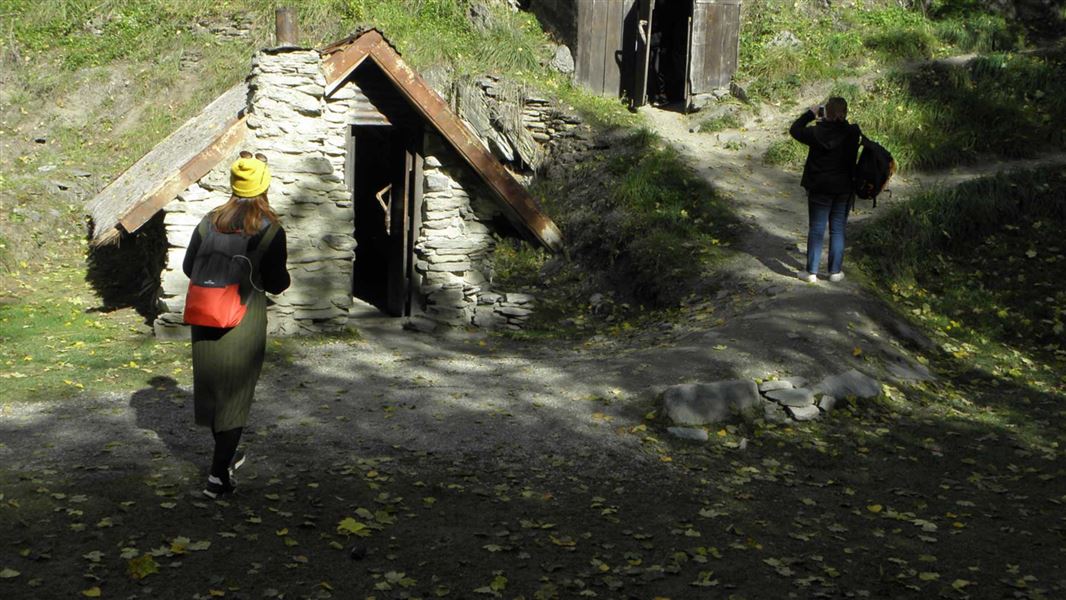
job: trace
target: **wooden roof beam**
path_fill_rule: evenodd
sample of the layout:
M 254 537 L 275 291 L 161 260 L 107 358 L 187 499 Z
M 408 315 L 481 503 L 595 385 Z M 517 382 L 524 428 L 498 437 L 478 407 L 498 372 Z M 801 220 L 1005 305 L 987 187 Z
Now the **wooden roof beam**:
M 183 191 L 206 175 L 210 170 L 227 156 L 235 152 L 247 134 L 246 115 L 232 120 L 225 130 L 204 150 L 191 159 L 142 202 L 137 203 L 120 216 L 119 225 L 127 232 L 133 233 Z
M 561 233 L 557 227 L 537 206 L 532 196 L 484 147 L 479 140 L 450 108 L 446 102 L 431 88 L 404 62 L 396 51 L 375 31 L 376 42 L 370 50 L 370 55 L 416 110 L 420 112 L 452 145 L 455 149 L 499 197 L 510 220 L 520 227 L 525 227 L 534 239 L 553 251 L 560 250 L 563 242 Z

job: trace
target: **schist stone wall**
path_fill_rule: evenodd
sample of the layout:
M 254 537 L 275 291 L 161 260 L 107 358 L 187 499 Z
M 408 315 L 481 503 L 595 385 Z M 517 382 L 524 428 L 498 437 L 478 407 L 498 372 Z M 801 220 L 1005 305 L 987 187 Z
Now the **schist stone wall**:
M 261 52 L 254 60 L 249 82 L 248 132 L 243 148 L 266 153 L 273 180 L 268 193 L 271 205 L 283 222 L 288 244 L 288 267 L 293 283 L 288 291 L 270 298 L 269 329 L 275 336 L 342 329 L 347 323 L 351 299 L 352 262 L 354 258 L 354 217 L 351 196 L 344 183 L 343 172 L 333 165 L 338 156 L 343 164 L 344 148 L 325 143 L 335 125 L 323 118 L 325 81 L 317 51 L 290 51 L 281 53 Z M 167 336 L 180 323 L 187 280 L 181 270 L 181 261 L 192 231 L 202 216 L 229 198 L 228 169 L 235 156 L 222 160 L 215 169 L 164 209 L 171 252 L 163 280 L 162 300 L 166 309 L 156 321 L 157 334 Z
M 268 193 L 271 205 L 283 222 L 288 242 L 291 289 L 270 299 L 268 326 L 272 336 L 337 330 L 347 325 L 351 306 L 352 268 L 356 247 L 352 193 L 345 181 L 348 124 L 367 118 L 367 101 L 355 83 L 348 83 L 328 99 L 324 98 L 325 81 L 318 52 L 294 50 L 281 52 L 263 51 L 256 56 L 249 80 L 248 134 L 242 148 L 267 154 L 273 179 Z M 421 224 L 414 251 L 418 283 L 413 309 L 423 323 L 519 328 L 532 312 L 533 297 L 492 291 L 491 256 L 497 242 L 492 223 L 502 221 L 496 199 L 438 134 L 429 132 L 424 141 L 424 179 Z M 186 336 L 181 323 L 188 280 L 182 272 L 182 261 L 192 232 L 203 216 L 229 198 L 228 169 L 236 155 L 221 161 L 216 168 L 165 207 L 165 222 L 169 246 L 168 263 L 162 277 L 160 312 L 154 326 L 159 337 Z

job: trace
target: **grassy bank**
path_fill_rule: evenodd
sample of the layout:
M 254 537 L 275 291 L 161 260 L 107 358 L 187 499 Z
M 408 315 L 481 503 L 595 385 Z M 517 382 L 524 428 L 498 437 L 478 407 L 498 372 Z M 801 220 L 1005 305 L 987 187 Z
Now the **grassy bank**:
M 15 289 L 13 293 L 0 295 L 0 383 L 3 387 L 3 403 L 31 400 L 52 400 L 72 396 L 85 390 L 103 392 L 137 387 L 153 376 L 163 375 L 188 383 L 190 373 L 188 343 L 158 343 L 135 312 L 129 309 L 112 313 L 100 312 L 98 300 L 84 280 L 84 270 L 81 266 L 48 259 L 34 265 L 23 263 L 4 275 L 6 283 Z
M 933 4 L 926 12 L 871 2 L 849 10 L 755 1 L 747 7 L 738 79 L 748 86 L 748 94 L 758 101 L 787 106 L 794 104 L 807 84 L 836 81 L 827 94 L 845 97 L 851 107 L 849 118 L 891 150 L 901 168 L 937 169 L 974 162 L 982 157 L 1009 158 L 1031 157 L 1047 151 L 1062 151 L 1066 143 L 1066 54 L 1062 49 L 1035 50 L 1027 27 L 977 6 L 963 10 L 950 3 Z M 772 145 L 763 157 L 767 164 L 796 166 L 804 161 L 805 149 L 784 138 Z M 958 61 L 945 59 L 970 54 L 980 55 Z
M 789 102 L 805 84 L 861 74 L 873 69 L 906 61 L 924 60 L 964 53 L 1009 52 L 1023 47 L 1026 42 L 1026 30 L 1018 24 L 979 7 L 953 11 L 950 6 L 941 6 L 927 12 L 904 8 L 889 2 L 864 2 L 855 7 L 826 8 L 823 2 L 782 3 L 769 0 L 754 0 L 744 4 L 740 54 L 737 77 L 753 99 L 768 102 Z
M 606 298 L 595 311 L 615 324 L 642 312 L 673 307 L 698 284 L 699 276 L 711 268 L 729 243 L 735 219 L 729 207 L 671 146 L 647 131 L 638 131 L 616 141 L 609 150 L 573 166 L 564 177 L 537 182 L 532 190 L 566 233 L 567 256 L 553 259 L 542 253 L 504 248 L 498 259 L 499 285 L 534 289 L 543 302 L 539 324 L 555 329 L 563 321 L 589 327 L 591 307 L 583 300 L 600 291 Z
M 994 54 L 978 57 L 960 64 L 932 63 L 918 68 L 897 71 L 876 81 L 868 87 L 845 83 L 837 83 L 829 93 L 843 97 L 849 102 L 849 120 L 860 124 L 865 133 L 890 149 L 902 169 L 936 169 L 972 163 L 982 158 L 1012 159 L 1033 157 L 1045 152 L 1062 151 L 1066 146 L 1066 52 L 1060 50 L 1037 54 Z M 763 158 L 768 164 L 800 165 L 807 153 L 798 144 L 786 138 L 771 145 Z
M 857 248 L 859 260 L 876 289 L 933 335 L 943 349 L 965 367 L 1024 384 L 1060 388 L 1066 386 L 1066 347 L 1063 342 L 1066 295 L 1062 283 L 1066 277 L 1066 248 L 1060 234 L 1066 223 L 1066 174 L 1055 169 L 1014 174 L 975 181 L 952 189 L 932 192 L 895 207 L 859 234 Z

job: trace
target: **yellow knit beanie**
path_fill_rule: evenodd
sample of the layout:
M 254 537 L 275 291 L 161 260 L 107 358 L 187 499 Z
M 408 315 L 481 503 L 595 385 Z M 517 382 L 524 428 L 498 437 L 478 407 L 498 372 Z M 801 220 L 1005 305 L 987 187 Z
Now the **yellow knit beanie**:
M 238 197 L 248 198 L 258 196 L 267 190 L 271 181 L 271 175 L 266 163 L 254 158 L 240 158 L 231 166 L 231 186 L 233 194 Z

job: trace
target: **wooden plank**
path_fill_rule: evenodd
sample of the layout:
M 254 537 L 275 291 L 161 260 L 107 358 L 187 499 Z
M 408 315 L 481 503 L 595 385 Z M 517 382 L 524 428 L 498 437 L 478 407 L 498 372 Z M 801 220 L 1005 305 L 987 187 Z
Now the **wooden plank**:
M 386 291 L 386 312 L 393 316 L 403 316 L 407 298 L 407 287 L 408 279 L 406 271 L 410 249 L 408 245 L 408 221 L 409 199 L 411 188 L 411 171 L 413 167 L 413 158 L 410 148 L 411 141 L 407 139 L 408 132 L 403 132 L 397 145 L 394 160 L 400 161 L 399 169 L 392 182 L 389 217 L 390 221 L 387 262 Z
M 688 112 L 692 95 L 693 97 L 691 72 L 692 52 L 693 26 L 694 20 L 690 14 L 687 18 L 685 30 L 686 34 L 685 47 L 684 55 L 685 59 L 684 67 L 682 72 L 684 79 L 682 83 L 683 111 Z
M 354 133 L 354 128 L 350 125 L 346 125 L 345 144 L 345 171 L 344 175 L 345 185 L 350 194 L 354 192 L 355 188 L 355 170 L 356 148 L 356 141 Z
M 590 49 L 593 53 L 590 58 L 588 78 L 592 85 L 592 90 L 605 96 L 610 93 L 605 84 L 605 66 L 607 50 L 607 30 L 609 26 L 607 21 L 609 0 L 592 0 L 589 10 L 590 29 L 588 31 Z
M 720 85 L 727 85 L 737 71 L 739 58 L 740 29 L 741 25 L 741 7 L 739 3 L 725 7 L 725 22 L 726 26 L 722 44 L 722 56 L 724 57 L 722 71 L 724 82 Z
M 448 104 L 405 63 L 394 49 L 386 43 L 380 43 L 371 50 L 371 56 L 375 62 L 396 85 L 414 107 L 437 129 L 501 200 L 505 215 L 521 230 L 525 230 L 535 240 L 552 250 L 561 249 L 562 236 L 556 225 L 540 211 L 532 197 L 483 146 L 480 141 L 449 108 Z
M 587 89 L 597 94 L 602 93 L 602 67 L 597 70 L 596 65 L 602 63 L 602 52 L 603 46 L 602 37 L 595 34 L 603 25 L 596 20 L 597 11 L 604 0 L 584 0 L 578 7 L 578 32 L 577 36 L 578 54 L 576 76 L 577 82 Z
M 604 35 L 603 90 L 604 95 L 620 96 L 622 89 L 622 66 L 624 55 L 627 50 L 623 46 L 623 33 L 626 15 L 625 7 L 632 6 L 632 1 L 619 0 L 607 1 Z
M 715 5 L 710 3 L 694 2 L 690 41 L 688 51 L 690 58 L 687 73 L 692 94 L 708 93 L 713 90 L 715 86 L 712 82 L 716 70 L 717 52 L 712 42 L 714 14 Z
M 322 67 L 326 81 L 325 92 L 325 97 L 328 98 L 343 85 L 347 78 L 367 57 L 371 48 L 385 41 L 377 30 L 370 30 L 342 50 L 329 55 L 323 62 Z
M 214 140 L 205 150 L 194 157 L 184 165 L 160 187 L 141 202 L 130 207 L 119 219 L 119 224 L 126 232 L 133 233 L 184 190 L 203 177 L 222 160 L 235 153 L 247 134 L 246 117 L 242 116 L 238 119 L 233 119 L 225 131 Z
M 640 2 L 638 19 L 637 46 L 637 60 L 635 65 L 634 82 L 634 88 L 631 92 L 631 109 L 647 104 L 648 75 L 650 66 L 650 39 L 654 15 L 655 0 L 637 0 Z
M 418 238 L 422 222 L 421 218 L 423 201 L 424 167 L 424 154 L 423 149 L 425 132 L 420 130 L 415 141 L 413 169 L 411 175 L 412 181 L 408 236 L 408 260 L 406 276 L 408 280 L 408 289 L 404 309 L 404 315 L 408 316 L 413 313 L 411 304 L 417 290 L 421 287 L 421 277 L 418 270 L 414 268 L 413 251 Z
M 119 232 L 115 228 L 123 217 L 131 213 L 172 179 L 180 175 L 179 171 L 214 143 L 233 126 L 234 121 L 242 116 L 247 106 L 247 85 L 243 82 L 231 88 L 212 102 L 198 114 L 188 120 L 109 184 L 87 203 L 86 208 L 93 220 L 93 243 L 97 245 L 119 239 Z M 128 225 L 135 230 L 148 219 L 128 220 Z
M 693 93 L 707 93 L 716 88 L 727 86 L 736 70 L 739 51 L 739 34 L 741 7 L 739 0 L 695 0 L 694 5 L 693 43 L 691 48 L 692 62 L 689 73 Z

